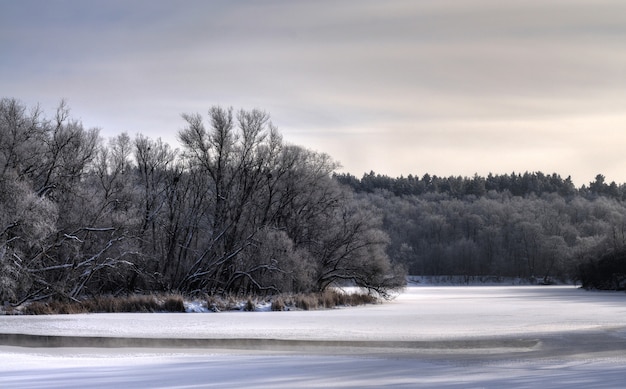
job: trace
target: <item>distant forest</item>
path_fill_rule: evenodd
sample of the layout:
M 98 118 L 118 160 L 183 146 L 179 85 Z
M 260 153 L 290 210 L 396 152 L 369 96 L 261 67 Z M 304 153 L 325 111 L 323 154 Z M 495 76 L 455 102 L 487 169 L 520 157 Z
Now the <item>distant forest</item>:
M 563 179 L 560 175 L 532 172 L 466 177 L 413 176 L 394 178 L 370 172 L 359 179 L 349 174 L 335 174 L 336 179 L 353 190 L 361 198 L 377 207 L 384 214 L 383 229 L 391 237 L 387 252 L 393 260 L 406 266 L 410 274 L 429 275 L 458 275 L 470 278 L 488 278 L 515 277 L 541 283 L 576 281 L 583 282 L 591 278 L 587 273 L 595 268 L 589 265 L 608 253 L 624 251 L 626 244 L 626 186 L 612 182 L 607 184 L 603 175 L 599 174 L 587 185 L 576 188 L 569 177 Z M 611 272 L 611 289 L 623 289 L 626 284 L 626 268 L 623 260 L 615 271 Z
M 395 178 L 369 173 L 360 178 L 347 174 L 337 174 L 338 165 L 330 156 L 286 143 L 266 112 L 211 107 L 206 115 L 182 114 L 183 129 L 177 132 L 180 149 L 140 134 L 133 138 L 124 132 L 108 140 L 71 117 L 69 107 L 62 101 L 53 117 L 46 117 L 39 107 L 27 107 L 15 98 L 0 99 L 0 302 L 16 306 L 24 302 L 49 299 L 72 301 L 95 296 L 134 293 L 173 292 L 187 294 L 253 295 L 323 291 L 333 285 L 357 285 L 384 296 L 405 285 L 406 274 L 498 279 L 514 277 L 533 282 L 571 281 L 594 282 L 588 286 L 624 288 L 623 257 L 617 254 L 626 247 L 626 188 L 598 177 L 587 186 L 576 188 L 569 178 L 533 173 L 462 177 L 412 176 Z M 610 282 L 589 276 L 608 271 Z

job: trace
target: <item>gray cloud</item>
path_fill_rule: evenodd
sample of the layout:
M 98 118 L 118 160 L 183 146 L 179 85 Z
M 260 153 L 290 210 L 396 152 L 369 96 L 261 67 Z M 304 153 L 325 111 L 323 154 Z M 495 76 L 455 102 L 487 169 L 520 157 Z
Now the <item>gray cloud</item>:
M 4 94 L 51 109 L 64 96 L 87 125 L 102 126 L 105 136 L 124 130 L 175 141 L 175 132 L 183 125 L 180 112 L 204 112 L 213 104 L 268 110 L 288 140 L 330 154 L 356 175 L 371 170 L 392 175 L 430 172 L 442 175 L 539 170 L 570 175 L 579 183 L 589 182 L 598 171 L 617 181 L 625 181 L 622 128 L 626 125 L 626 3 L 619 1 L 570 0 L 537 2 L 483 0 L 391 1 L 242 2 L 94 1 L 5 2 L 0 20 L 0 82 Z

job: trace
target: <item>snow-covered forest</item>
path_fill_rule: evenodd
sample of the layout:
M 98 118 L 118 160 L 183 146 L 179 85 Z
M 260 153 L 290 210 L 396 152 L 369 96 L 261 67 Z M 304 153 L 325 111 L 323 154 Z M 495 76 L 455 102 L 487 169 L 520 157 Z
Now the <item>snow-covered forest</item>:
M 359 179 L 349 174 L 337 174 L 339 164 L 327 155 L 285 142 L 265 111 L 211 107 L 206 115 L 182 114 L 177 148 L 157 139 L 123 133 L 104 140 L 97 129 L 87 129 L 71 115 L 69 107 L 62 101 L 52 117 L 47 117 L 39 107 L 26 107 L 17 99 L 0 99 L 0 301 L 16 305 L 26 301 L 47 299 L 72 300 L 105 294 L 161 292 L 250 295 L 321 291 L 338 283 L 360 286 L 384 294 L 404 285 L 405 274 L 444 275 L 497 279 L 514 276 L 533 282 L 572 281 L 584 278 L 580 271 L 601 256 L 626 247 L 626 188 L 599 175 L 587 186 L 576 188 L 570 178 L 534 173 L 444 178 L 430 175 L 393 178 L 369 173 Z M 610 284 L 618 288 L 625 287 L 622 276 Z
M 17 99 L 0 99 L 0 300 L 14 304 L 47 298 L 72 300 L 85 296 L 153 291 L 218 294 L 256 294 L 323 290 L 337 281 L 344 281 L 384 293 L 405 283 L 403 268 L 394 268 L 385 251 L 388 238 L 381 230 L 382 214 L 331 178 L 337 165 L 329 156 L 286 143 L 265 112 L 211 108 L 206 117 L 195 114 L 183 114 L 185 128 L 179 131 L 180 149 L 141 135 L 132 138 L 125 133 L 108 140 L 100 138 L 98 129 L 85 129 L 80 121 L 72 119 L 68 105 L 61 102 L 53 118 L 45 117 L 40 107 L 25 107 Z
M 558 174 L 547 175 L 540 172 L 466 177 L 439 177 L 426 174 L 421 178 L 412 176 L 392 178 L 371 172 L 360 179 L 348 174 L 335 175 L 338 180 L 352 188 L 357 193 L 357 197 L 375 205 L 384 215 L 383 229 L 390 237 L 388 253 L 395 262 L 405 265 L 411 274 L 464 276 L 468 279 L 497 279 L 503 277 L 516 277 L 539 283 L 583 281 L 593 269 L 588 266 L 609 253 L 623 252 L 626 245 L 626 185 L 606 182 L 604 176 L 599 174 L 587 185 L 576 188 L 569 177 L 564 179 Z M 626 265 L 622 263 L 615 272 L 620 273 L 609 288 L 626 288 Z

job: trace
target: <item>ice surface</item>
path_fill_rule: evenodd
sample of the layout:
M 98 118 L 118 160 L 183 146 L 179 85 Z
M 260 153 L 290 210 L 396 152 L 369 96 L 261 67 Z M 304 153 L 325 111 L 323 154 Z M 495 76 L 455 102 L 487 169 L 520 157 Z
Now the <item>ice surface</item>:
M 65 336 L 202 339 L 228 340 L 216 346 L 185 348 L 36 348 L 0 346 L 0 387 L 135 387 L 247 387 L 251 388 L 332 387 L 398 387 L 479 388 L 520 387 L 569 388 L 573 385 L 608 388 L 623 387 L 626 377 L 626 297 L 623 293 L 587 292 L 568 286 L 411 287 L 393 301 L 378 305 L 318 311 L 193 313 L 181 314 L 97 314 L 62 316 L 0 316 L 0 333 Z M 240 339 L 250 339 L 251 343 L 237 344 Z
M 569 286 L 529 286 L 491 287 L 411 287 L 393 301 L 384 304 L 319 311 L 194 313 L 190 314 L 171 313 L 149 314 L 144 313 L 59 315 L 45 316 L 0 316 L 0 332 L 51 335 L 201 338 L 262 338 L 336 340 L 418 340 L 451 339 L 491 336 L 517 336 L 624 326 L 626 322 L 626 295 L 619 293 L 588 292 Z

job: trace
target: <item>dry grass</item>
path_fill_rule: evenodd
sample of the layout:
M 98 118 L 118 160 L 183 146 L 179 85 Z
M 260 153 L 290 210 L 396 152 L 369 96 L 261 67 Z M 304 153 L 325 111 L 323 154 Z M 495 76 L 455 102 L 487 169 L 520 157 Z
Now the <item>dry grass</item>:
M 256 304 L 252 299 L 250 296 L 243 307 L 244 311 L 254 311 L 256 308 Z
M 286 306 L 285 302 L 281 296 L 277 296 L 276 298 L 272 299 L 271 304 L 271 308 L 270 306 L 271 311 L 282 311 L 286 310 Z
M 26 305 L 22 311 L 23 314 L 36 315 L 63 314 L 71 314 L 84 313 L 89 311 L 79 303 L 77 302 L 66 303 L 58 301 L 51 301 L 49 302 L 34 302 L 30 304 Z
M 59 314 L 96 313 L 144 312 L 185 312 L 184 302 L 182 296 L 178 295 L 170 295 L 157 297 L 152 295 L 133 295 L 124 297 L 104 296 L 100 296 L 80 301 L 64 302 L 53 300 L 45 302 L 34 302 L 27 305 L 23 308 L 22 313 L 34 315 Z
M 320 293 L 300 294 L 285 296 L 278 296 L 272 300 L 271 310 L 277 311 L 295 309 L 305 310 L 328 309 L 334 308 L 340 306 L 353 306 L 378 303 L 378 299 L 372 295 L 361 293 L 344 293 L 333 289 L 329 289 Z
M 234 311 L 241 310 L 243 305 L 243 309 L 250 310 L 254 310 L 254 308 L 250 309 L 245 309 L 251 307 L 248 305 L 248 301 L 253 305 L 251 298 L 247 298 L 249 300 L 244 304 L 242 304 L 243 299 L 231 295 L 225 296 L 214 295 L 210 295 L 206 297 L 206 305 L 209 310 L 214 312 L 229 311 Z
M 108 296 L 99 296 L 79 301 L 65 302 L 54 300 L 42 302 L 33 302 L 24 306 L 19 312 L 23 314 L 37 315 L 60 314 L 97 313 L 146 312 L 185 312 L 185 306 L 183 296 L 175 294 L 171 295 L 133 295 L 120 297 Z M 353 306 L 377 303 L 378 299 L 374 296 L 363 293 L 346 293 L 332 288 L 320 293 L 316 293 L 274 296 L 269 301 L 271 311 L 308 310 L 329 309 L 341 306 Z M 204 300 L 208 309 L 215 312 L 226 311 L 254 311 L 263 303 L 267 304 L 269 300 L 261 301 L 253 296 L 244 297 L 228 296 L 206 296 Z
M 164 310 L 168 312 L 185 312 L 185 308 L 184 301 L 183 297 L 179 295 L 173 295 L 165 298 L 163 305 Z

